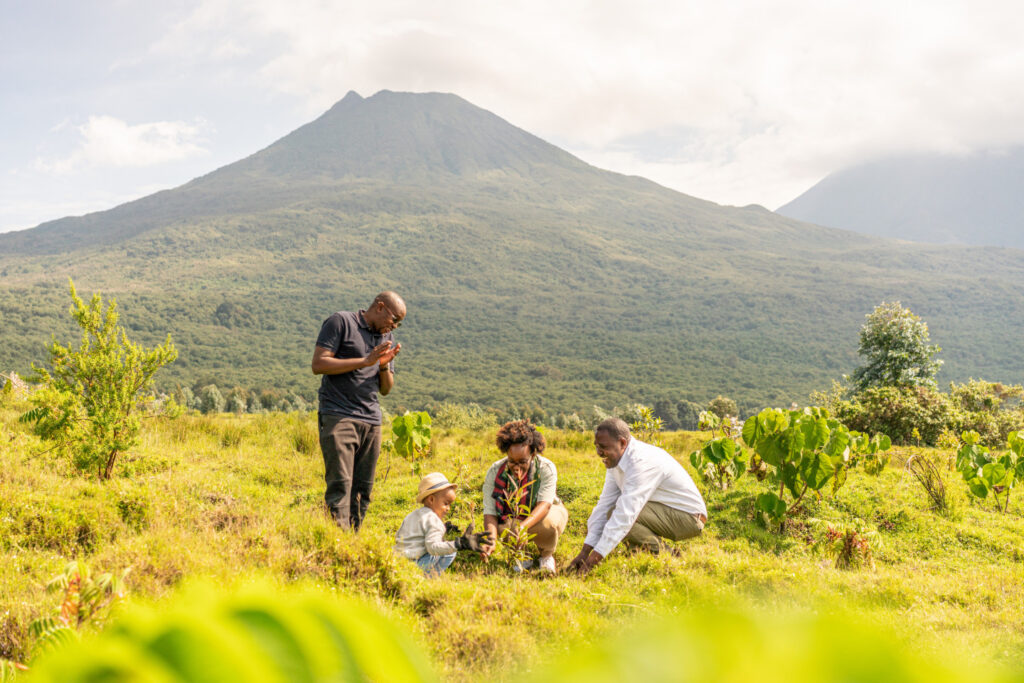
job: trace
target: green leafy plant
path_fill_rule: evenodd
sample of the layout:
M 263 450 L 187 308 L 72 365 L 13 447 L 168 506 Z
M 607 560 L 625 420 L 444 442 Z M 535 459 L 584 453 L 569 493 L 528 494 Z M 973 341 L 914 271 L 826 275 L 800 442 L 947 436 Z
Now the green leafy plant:
M 877 476 L 882 472 L 890 460 L 889 451 L 892 445 L 889 437 L 884 434 L 877 434 L 870 436 L 857 432 L 851 432 L 850 446 L 852 451 L 859 455 L 857 462 L 861 463 L 866 473 Z
M 710 411 L 705 411 L 700 414 L 699 427 L 701 431 L 710 431 L 712 438 L 705 442 L 700 450 L 693 451 L 690 455 L 690 461 L 694 468 L 699 472 L 706 483 L 720 490 L 727 490 L 736 479 L 744 473 L 752 453 L 737 442 L 739 427 L 734 418 L 727 417 L 723 418 Z
M 888 450 L 891 444 L 883 434 L 868 438 L 849 430 L 840 422 L 830 417 L 827 410 L 817 407 L 808 407 L 800 410 L 765 409 L 745 422 L 742 431 L 743 441 L 753 449 L 758 459 L 769 470 L 765 478 L 773 490 L 759 495 L 755 501 L 755 509 L 781 526 L 786 517 L 795 513 L 808 491 L 818 493 L 831 482 L 833 493 L 845 483 L 848 471 L 855 463 L 855 458 L 862 453 L 876 454 Z
M 414 473 L 419 474 L 421 470 L 421 462 L 429 456 L 431 440 L 431 419 L 429 414 L 424 411 L 412 413 L 407 411 L 401 416 L 393 418 L 391 430 L 393 435 L 391 448 L 396 454 L 410 462 Z
M 956 468 L 961 474 L 972 496 L 983 501 L 991 492 L 995 507 L 999 511 L 1004 512 L 1008 509 L 1010 494 L 1017 481 L 1024 477 L 1024 438 L 1017 432 L 1011 432 L 1008 438 L 1008 450 L 1002 453 L 995 453 L 979 443 L 980 437 L 977 432 L 968 431 L 961 434 L 962 445 L 956 453 Z
M 520 502 L 524 493 L 533 482 L 529 481 L 522 484 L 513 490 L 506 489 L 503 496 L 508 509 L 515 511 L 509 522 L 508 526 L 500 532 L 498 546 L 491 557 L 495 560 L 509 569 L 520 567 L 530 558 L 528 547 L 535 537 L 526 529 L 519 526 L 518 519 L 529 515 L 531 511 L 526 504 Z
M 137 608 L 95 638 L 85 639 L 43 657 L 32 673 L 34 681 L 69 683 L 103 680 L 118 681 L 245 681 L 256 683 L 287 681 L 386 681 L 414 683 L 437 680 L 426 659 L 400 631 L 371 608 L 356 601 L 327 599 L 322 592 L 283 591 L 271 585 L 254 585 L 226 595 L 222 589 L 204 584 L 192 587 L 188 595 L 160 608 Z
M 648 443 L 657 443 L 657 435 L 663 428 L 663 422 L 661 418 L 655 416 L 652 408 L 642 405 L 637 405 L 638 416 L 630 425 L 633 434 L 641 441 Z
M 32 408 L 21 416 L 23 422 L 32 423 L 37 436 L 54 443 L 59 452 L 69 457 L 79 470 L 96 472 L 100 479 L 110 479 L 117 458 L 136 443 L 140 427 L 139 408 L 143 402 L 152 398 L 147 393 L 151 388 L 154 374 L 162 367 L 174 361 L 178 355 L 169 334 L 164 344 L 148 350 L 129 340 L 119 324 L 115 300 L 111 300 L 104 311 L 101 296 L 95 293 L 88 305 L 80 298 L 70 282 L 71 314 L 82 329 L 81 344 L 77 350 L 53 340 L 49 348 L 51 371 L 34 365 L 35 379 L 42 386 L 31 395 Z
M 118 576 L 108 573 L 93 577 L 89 567 L 84 561 L 78 560 L 67 564 L 64 571 L 49 581 L 46 587 L 48 593 L 61 594 L 62 598 L 55 614 L 43 616 L 30 622 L 29 633 L 34 639 L 34 648 L 38 653 L 62 646 L 79 638 L 82 630 L 88 626 L 101 627 L 109 615 L 112 608 L 126 597 L 126 580 L 131 568 L 127 568 Z

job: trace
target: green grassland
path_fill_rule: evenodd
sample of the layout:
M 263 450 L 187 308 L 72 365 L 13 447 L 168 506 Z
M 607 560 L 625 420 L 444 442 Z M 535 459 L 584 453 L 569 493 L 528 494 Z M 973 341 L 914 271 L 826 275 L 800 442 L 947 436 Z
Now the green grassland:
M 139 445 L 122 459 L 114 479 L 106 483 L 72 477 L 17 420 L 19 405 L 0 407 L 0 658 L 30 659 L 29 621 L 53 609 L 58 599 L 42 587 L 69 559 L 83 558 L 98 572 L 133 567 L 128 581 L 133 599 L 162 602 L 186 579 L 204 577 L 226 587 L 255 572 L 278 585 L 300 584 L 368 599 L 410 633 L 431 658 L 444 680 L 513 680 L 545 668 L 545 663 L 596 639 L 699 607 L 744 604 L 767 612 L 850 612 L 891 632 L 911 651 L 966 667 L 1024 669 L 1024 500 L 1012 500 L 1007 515 L 968 502 L 956 473 L 943 471 L 956 507 L 949 515 L 930 513 L 923 492 L 901 466 L 911 451 L 898 449 L 890 466 L 877 478 L 856 470 L 836 496 L 813 501 L 783 536 L 769 532 L 753 520 L 751 499 L 761 485 L 746 477 L 730 492 L 707 492 L 710 522 L 702 538 L 678 544 L 679 556 L 614 553 L 588 577 L 516 575 L 502 565 L 461 556 L 444 576 L 430 581 L 391 550 L 393 536 L 405 514 L 413 510 L 417 478 L 404 460 L 381 458 L 370 516 L 358 536 L 335 529 L 322 510 L 322 464 L 315 436 L 315 417 L 307 414 L 230 415 L 148 419 Z M 562 566 L 576 553 L 584 535 L 586 518 L 600 491 L 604 471 L 593 452 L 590 434 L 547 430 L 548 455 L 559 469 L 559 492 L 570 512 L 569 526 L 555 557 Z M 460 485 L 453 521 L 481 523 L 480 486 L 488 465 L 500 456 L 493 443 L 494 431 L 436 430 L 429 470 L 440 470 Z M 873 531 L 874 567 L 840 571 L 814 547 L 823 530 L 815 518 L 840 526 L 859 525 Z M 661 443 L 689 467 L 685 457 L 703 438 L 699 433 L 660 433 Z M 731 644 L 742 657 L 744 642 Z

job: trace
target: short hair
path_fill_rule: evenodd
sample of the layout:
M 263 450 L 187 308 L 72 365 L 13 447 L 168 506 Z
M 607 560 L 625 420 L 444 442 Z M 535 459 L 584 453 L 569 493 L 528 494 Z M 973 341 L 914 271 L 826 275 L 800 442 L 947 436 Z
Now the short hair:
M 595 433 L 599 432 L 603 432 L 610 435 L 617 440 L 630 439 L 630 429 L 627 423 L 621 419 L 616 417 L 609 417 L 598 424 L 595 429 Z
M 496 444 L 500 451 L 507 454 L 511 446 L 521 444 L 527 444 L 531 455 L 540 455 L 546 447 L 546 441 L 543 435 L 526 419 L 507 422 L 499 428 L 496 438 Z

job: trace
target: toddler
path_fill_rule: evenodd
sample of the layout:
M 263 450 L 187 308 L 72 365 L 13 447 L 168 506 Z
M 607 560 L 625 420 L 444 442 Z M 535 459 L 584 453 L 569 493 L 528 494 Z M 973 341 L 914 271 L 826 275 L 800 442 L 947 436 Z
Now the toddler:
M 423 505 L 405 517 L 396 537 L 395 550 L 404 556 L 416 562 L 426 575 L 435 576 L 449 567 L 454 559 L 458 550 L 481 552 L 482 546 L 494 543 L 489 534 L 472 532 L 474 528 L 472 522 L 463 534 L 453 541 L 444 541 L 444 535 L 447 530 L 459 530 L 452 525 L 444 522 L 456 497 L 455 487 L 443 474 L 435 472 L 427 475 L 421 480 L 416 501 Z

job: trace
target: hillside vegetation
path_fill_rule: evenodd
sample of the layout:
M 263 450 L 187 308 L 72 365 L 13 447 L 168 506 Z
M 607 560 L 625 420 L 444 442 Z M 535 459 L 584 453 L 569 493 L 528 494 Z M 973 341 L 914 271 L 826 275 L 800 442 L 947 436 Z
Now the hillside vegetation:
M 117 297 L 133 337 L 150 346 L 172 333 L 181 356 L 161 380 L 167 390 L 179 384 L 295 391 L 311 400 L 317 384 L 308 367 L 319 325 L 332 311 L 364 308 L 380 289 L 395 289 L 406 298 L 410 314 L 397 337 L 403 342 L 397 388 L 385 403 L 392 412 L 450 401 L 500 408 L 538 404 L 551 413 L 658 400 L 704 402 L 721 393 L 737 399 L 745 413 L 766 405 L 788 405 L 856 367 L 856 329 L 879 301 L 900 300 L 928 320 L 946 361 L 940 383 L 972 377 L 1024 383 L 1024 349 L 1004 341 L 1024 334 L 1024 263 L 1017 252 L 908 245 L 800 223 L 756 207 L 722 207 L 632 177 L 601 171 L 453 95 L 383 92 L 366 99 L 352 93 L 316 120 L 248 158 L 176 188 L 107 211 L 0 235 L 0 368 L 24 373 L 41 355 L 51 333 L 68 338 L 64 294 L 69 276 L 85 291 Z
M 925 494 L 900 465 L 914 450 L 902 449 L 878 478 L 856 470 L 836 496 L 812 500 L 783 536 L 767 531 L 754 520 L 752 499 L 762 486 L 748 476 L 727 492 L 706 491 L 710 521 L 703 537 L 677 545 L 679 556 L 614 553 L 587 578 L 518 576 L 502 565 L 461 557 L 439 580 L 422 579 L 413 564 L 391 553 L 392 538 L 405 514 L 413 509 L 417 480 L 404 460 L 381 458 L 374 500 L 365 527 L 357 537 L 334 527 L 322 510 L 322 465 L 311 415 L 195 416 L 147 421 L 141 444 L 120 460 L 112 482 L 73 478 L 17 419 L 23 402 L 0 408 L 0 658 L 31 659 L 33 643 L 26 629 L 33 618 L 52 612 L 59 600 L 41 587 L 71 559 L 82 558 L 97 572 L 132 568 L 127 581 L 132 598 L 164 604 L 184 580 L 204 577 L 226 587 L 255 572 L 278 585 L 294 584 L 368 599 L 410 633 L 445 680 L 515 680 L 544 671 L 552 658 L 662 616 L 708 607 L 717 613 L 723 605 L 751 605 L 765 614 L 852 611 L 867 623 L 893 632 L 908 652 L 981 673 L 996 667 L 1024 670 L 1024 543 L 1024 498 L 1013 498 L 1006 515 L 968 502 L 958 473 L 941 470 L 955 507 L 947 516 L 930 512 Z M 587 515 L 599 494 L 604 474 L 587 433 L 547 430 L 548 455 L 559 468 L 559 492 L 570 512 L 570 524 L 555 556 L 562 566 L 582 543 Z M 460 486 L 453 521 L 481 523 L 480 488 L 486 467 L 498 457 L 493 430 L 437 429 L 428 468 L 440 470 Z M 869 539 L 873 561 L 858 569 L 841 570 L 819 548 L 828 528 L 857 528 Z M 658 434 L 665 447 L 689 467 L 686 456 L 705 436 L 679 432 Z M 755 643 L 730 642 L 735 653 L 764 651 Z M 951 454 L 927 450 L 935 458 Z

